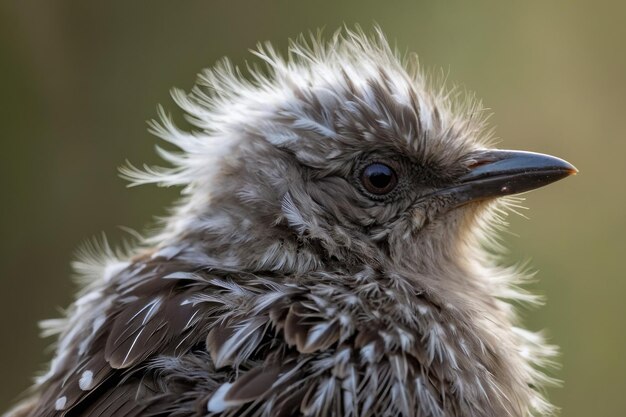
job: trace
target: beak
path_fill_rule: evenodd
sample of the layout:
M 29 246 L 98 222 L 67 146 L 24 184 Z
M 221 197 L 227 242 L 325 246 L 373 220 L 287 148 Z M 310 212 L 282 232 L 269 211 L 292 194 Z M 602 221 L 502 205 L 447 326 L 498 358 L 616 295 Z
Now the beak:
M 579 172 L 573 165 L 559 158 L 543 154 L 520 151 L 498 150 L 483 150 L 471 155 L 471 162 L 469 166 L 469 172 L 460 177 L 456 185 L 441 191 L 445 194 L 451 195 L 454 201 L 459 205 L 469 202 L 520 193 L 541 187 Z

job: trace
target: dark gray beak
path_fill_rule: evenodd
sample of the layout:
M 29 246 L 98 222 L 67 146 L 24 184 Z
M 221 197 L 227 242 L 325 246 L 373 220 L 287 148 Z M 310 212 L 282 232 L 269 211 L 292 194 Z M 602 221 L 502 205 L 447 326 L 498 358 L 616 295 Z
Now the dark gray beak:
M 473 201 L 509 195 L 523 192 L 538 188 L 577 173 L 577 169 L 569 163 L 559 158 L 543 154 L 520 151 L 498 150 L 484 150 L 471 155 L 468 173 L 460 177 L 456 185 L 441 191 L 453 197 L 457 205 Z

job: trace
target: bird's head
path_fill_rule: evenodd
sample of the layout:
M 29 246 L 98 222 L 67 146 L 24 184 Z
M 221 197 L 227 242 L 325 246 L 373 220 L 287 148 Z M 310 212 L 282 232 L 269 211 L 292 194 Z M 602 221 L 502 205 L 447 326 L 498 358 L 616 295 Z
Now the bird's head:
M 288 59 L 283 59 L 267 45 L 255 53 L 267 63 L 268 71 L 252 70 L 248 81 L 228 61 L 204 73 L 190 94 L 174 91 L 174 97 L 197 130 L 189 133 L 178 130 L 165 114 L 152 130 L 183 152 L 159 151 L 175 167 L 164 171 L 126 172 L 136 183 L 149 182 L 184 186 L 185 197 L 158 239 L 209 242 L 208 255 L 221 257 L 220 262 L 243 268 L 301 271 L 341 264 L 396 265 L 418 271 L 441 269 L 437 264 L 454 257 L 460 247 L 474 244 L 488 203 L 496 198 L 540 187 L 576 172 L 569 163 L 546 155 L 489 149 L 481 105 L 467 99 L 459 100 L 422 76 L 415 62 L 397 57 L 380 34 L 374 41 L 359 33 L 346 32 L 325 43 L 318 40 L 292 42 Z

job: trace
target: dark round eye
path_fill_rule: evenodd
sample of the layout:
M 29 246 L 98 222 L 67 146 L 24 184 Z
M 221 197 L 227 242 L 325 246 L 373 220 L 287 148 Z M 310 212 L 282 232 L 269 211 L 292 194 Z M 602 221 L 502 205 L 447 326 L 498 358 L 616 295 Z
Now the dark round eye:
M 373 163 L 367 166 L 366 166 L 361 175 L 361 181 L 364 188 L 370 193 L 378 195 L 383 195 L 389 193 L 396 187 L 398 180 L 395 171 L 387 165 L 382 163 Z

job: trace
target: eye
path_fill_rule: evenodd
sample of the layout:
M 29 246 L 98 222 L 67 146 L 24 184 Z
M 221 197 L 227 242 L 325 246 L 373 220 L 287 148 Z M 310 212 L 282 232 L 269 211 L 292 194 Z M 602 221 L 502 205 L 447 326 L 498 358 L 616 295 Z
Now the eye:
M 381 163 L 373 163 L 369 165 L 362 171 L 360 180 L 364 188 L 369 192 L 376 195 L 382 195 L 387 194 L 395 188 L 398 182 L 396 172 L 388 165 Z

